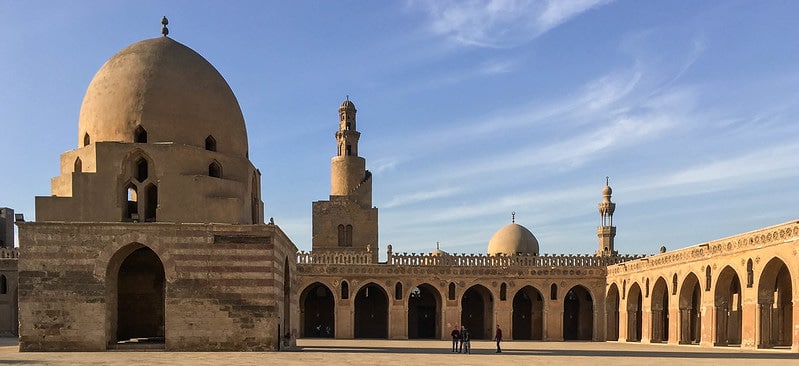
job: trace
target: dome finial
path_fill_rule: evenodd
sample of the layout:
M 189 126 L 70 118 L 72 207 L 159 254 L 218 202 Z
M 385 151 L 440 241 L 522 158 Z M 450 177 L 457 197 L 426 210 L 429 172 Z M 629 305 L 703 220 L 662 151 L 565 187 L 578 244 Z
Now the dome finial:
M 437 241 L 436 245 L 436 249 L 439 250 L 440 250 L 439 242 Z
M 512 223 L 515 223 L 515 217 L 516 213 L 514 210 L 512 213 Z
M 167 27 L 168 23 L 168 18 L 167 20 L 166 16 L 163 16 L 161 21 L 162 27 L 162 28 L 161 32 L 163 36 L 167 36 L 169 33 L 169 31 Z
M 606 176 L 606 186 L 609 186 L 609 176 Z

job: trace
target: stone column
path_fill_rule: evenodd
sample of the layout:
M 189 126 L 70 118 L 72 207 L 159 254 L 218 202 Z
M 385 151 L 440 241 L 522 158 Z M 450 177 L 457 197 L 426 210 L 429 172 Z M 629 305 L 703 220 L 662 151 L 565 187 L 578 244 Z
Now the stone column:
M 653 333 L 652 324 L 652 318 L 653 314 L 649 307 L 644 304 L 642 312 L 642 318 L 641 339 L 641 343 L 651 343 Z
M 756 298 L 745 298 L 742 304 L 741 315 L 742 328 L 741 341 L 741 349 L 756 349 L 758 344 L 757 342 L 759 333 L 758 316 L 759 310 L 756 302 Z

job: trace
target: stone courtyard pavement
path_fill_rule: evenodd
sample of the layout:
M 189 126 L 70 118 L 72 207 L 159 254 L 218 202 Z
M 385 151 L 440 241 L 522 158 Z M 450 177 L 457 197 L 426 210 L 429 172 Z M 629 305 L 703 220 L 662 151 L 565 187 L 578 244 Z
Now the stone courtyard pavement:
M 116 351 L 93 353 L 19 353 L 16 338 L 0 338 L 0 365 L 245 365 L 380 365 L 455 365 L 459 366 L 478 365 L 544 365 L 548 366 L 603 365 L 623 366 L 628 365 L 688 365 L 692 366 L 711 365 L 733 366 L 738 365 L 754 366 L 759 365 L 799 365 L 799 354 L 789 353 L 785 350 L 743 351 L 736 348 L 702 348 L 691 346 L 577 342 L 504 342 L 502 354 L 494 353 L 494 343 L 489 341 L 472 341 L 473 354 L 452 354 L 449 341 L 324 340 L 314 339 L 298 340 L 298 349 L 293 351 L 265 353 L 259 352 L 165 352 L 161 351 L 141 352 Z

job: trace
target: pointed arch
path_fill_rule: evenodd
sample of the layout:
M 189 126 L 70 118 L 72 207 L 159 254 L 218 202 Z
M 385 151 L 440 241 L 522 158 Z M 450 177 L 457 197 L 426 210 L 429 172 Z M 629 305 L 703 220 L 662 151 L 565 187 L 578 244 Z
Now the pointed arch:
M 594 306 L 592 297 L 589 290 L 585 287 L 581 285 L 575 285 L 565 294 L 563 302 L 563 340 L 592 340 L 593 336 L 593 314 Z
M 504 281 L 500 286 L 500 301 L 506 301 L 507 299 L 507 285 Z
M 792 276 L 786 264 L 781 258 L 773 257 L 764 267 L 759 280 L 758 295 L 760 334 L 759 347 L 766 348 L 785 346 L 790 346 L 792 342 L 793 306 L 792 299 Z
M 493 298 L 489 290 L 483 285 L 478 284 L 470 287 L 465 291 L 461 298 L 461 324 L 467 328 L 471 335 L 472 339 L 489 339 L 492 335 L 490 327 L 492 326 L 491 321 L 493 318 Z
M 715 322 L 716 336 L 715 345 L 736 345 L 740 346 L 742 333 L 742 300 L 741 285 L 738 274 L 732 267 L 728 265 L 723 268 L 719 275 L 715 286 L 714 297 L 714 306 L 716 313 Z
M 74 163 L 74 167 L 73 171 L 76 173 L 81 173 L 82 171 L 82 159 L 81 161 L 80 157 L 77 157 Z
M 620 296 L 618 287 L 615 283 L 611 283 L 606 299 L 606 340 L 611 341 L 618 341 L 619 333 L 619 318 Z
M 217 151 L 217 143 L 215 138 L 211 135 L 209 135 L 205 140 L 205 149 L 209 151 Z
M 642 308 L 643 298 L 641 289 L 638 283 L 634 282 L 630 287 L 626 300 L 627 308 L 626 306 L 627 316 L 627 342 L 640 342 L 642 338 Z
M 656 281 L 651 293 L 651 318 L 652 322 L 651 331 L 651 342 L 655 343 L 660 342 L 667 342 L 669 335 L 669 294 L 666 279 L 660 276 Z
M 341 284 L 341 299 L 344 300 L 349 299 L 349 285 L 347 281 L 345 279 Z
M 147 131 L 146 130 L 143 126 L 139 125 L 134 131 L 134 143 L 147 143 L 148 141 Z
M 122 196 L 124 204 L 123 209 L 123 215 L 122 220 L 127 221 L 137 221 L 139 217 L 138 189 L 136 185 L 129 181 L 127 184 L 123 186 L 123 196 Z
M 157 253 L 149 247 L 138 243 L 132 243 L 121 247 L 109 260 L 106 270 L 106 318 L 110 327 L 106 336 L 110 345 L 133 338 L 145 338 L 152 343 L 163 343 L 166 331 L 165 310 L 166 277 L 163 262 Z
M 91 139 L 89 133 L 84 133 L 83 142 L 83 146 L 87 146 L 90 145 L 91 141 Z
M 304 288 L 300 295 L 300 328 L 302 337 L 333 338 L 335 334 L 335 301 L 334 296 L 330 288 L 320 282 L 315 282 Z
M 513 298 L 512 331 L 512 339 L 517 340 L 543 340 L 544 311 L 544 298 L 539 290 L 532 286 L 528 285 L 518 290 Z
M 134 167 L 134 178 L 140 182 L 143 182 L 148 179 L 149 175 L 149 161 L 145 157 L 141 156 L 135 160 Z
M 214 160 L 209 164 L 208 169 L 208 173 L 209 177 L 222 178 L 222 167 L 221 165 L 218 161 Z
M 411 288 L 408 298 L 408 317 L 407 330 L 409 339 L 441 339 L 442 331 L 439 316 L 441 313 L 442 302 L 441 295 L 435 287 L 428 283 L 424 283 Z
M 386 339 L 388 336 L 388 315 L 389 297 L 385 290 L 379 285 L 373 282 L 370 282 L 361 287 L 357 293 L 355 298 L 354 319 L 354 333 L 355 338 L 373 338 Z
M 679 296 L 679 342 L 682 344 L 699 344 L 701 340 L 701 295 L 702 293 L 698 277 L 692 272 L 687 275 L 682 284 Z
M 158 203 L 158 189 L 156 185 L 150 182 L 145 188 L 144 215 L 144 222 L 155 222 L 157 213 Z
M 403 296 L 403 288 L 402 283 L 398 281 L 395 285 L 395 297 L 394 295 L 395 300 L 402 300 Z
M 448 300 L 455 300 L 456 296 L 456 289 L 455 284 L 454 282 L 450 282 L 448 286 Z

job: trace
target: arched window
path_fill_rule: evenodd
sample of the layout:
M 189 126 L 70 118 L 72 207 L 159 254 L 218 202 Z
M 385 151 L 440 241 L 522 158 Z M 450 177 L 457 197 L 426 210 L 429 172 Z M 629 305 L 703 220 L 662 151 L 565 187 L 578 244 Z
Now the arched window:
M 753 285 L 754 276 L 753 267 L 753 262 L 751 258 L 749 260 L 748 258 L 746 270 L 747 276 L 746 284 L 747 288 L 751 288 Z
M 346 226 L 345 235 L 345 246 L 347 247 L 351 247 L 352 245 L 353 230 L 353 226 L 352 225 L 348 225 Z
M 5 276 L 6 275 L 0 275 L 0 294 L 7 294 L 8 289 L 7 286 L 7 280 Z
M 709 264 L 707 267 L 706 265 L 706 287 L 705 291 L 710 291 L 712 279 L 711 268 Z
M 340 247 L 344 247 L 345 245 L 345 227 L 343 224 L 339 224 L 341 225 L 338 225 L 338 246 Z
M 649 298 L 649 293 L 650 285 L 649 278 L 647 278 L 645 282 L 645 297 Z
M 137 188 L 134 184 L 130 183 L 125 187 L 125 212 L 123 216 L 123 220 L 134 221 L 138 221 L 138 193 Z
M 134 177 L 140 182 L 145 181 L 148 177 L 148 162 L 145 158 L 141 157 L 136 160 L 135 167 L 135 173 Z
M 349 291 L 348 282 L 346 281 L 342 281 L 341 288 L 341 299 L 348 299 L 349 295 Z
M 450 282 L 448 288 L 448 299 L 451 300 L 455 300 L 455 284 L 452 282 Z
M 217 151 L 217 145 L 216 141 L 213 136 L 209 135 L 205 140 L 205 149 L 209 151 Z
M 208 175 L 211 177 L 221 178 L 222 176 L 222 170 L 221 166 L 218 162 L 214 161 L 208 167 Z
M 395 285 L 395 300 L 401 300 L 403 297 L 403 287 L 401 282 L 397 282 Z
M 557 285 L 553 283 L 550 288 L 550 299 L 553 300 L 557 300 Z
M 83 146 L 85 146 L 89 145 L 91 141 L 90 137 L 91 136 L 87 133 L 84 134 L 83 142 Z
M 503 282 L 500 287 L 500 301 L 506 301 L 507 297 L 507 284 Z
M 672 295 L 676 295 L 677 291 L 678 279 L 676 272 L 673 276 L 673 278 L 672 283 L 673 281 L 672 288 Z
M 80 158 L 78 158 L 80 157 L 76 158 L 74 165 L 74 172 L 79 173 L 83 172 L 82 171 L 82 162 Z
M 156 184 L 149 184 L 145 189 L 145 193 L 144 222 L 155 222 L 158 202 L 158 190 Z
M 139 126 L 135 129 L 134 134 L 134 142 L 137 143 L 147 143 L 147 131 L 141 126 Z
M 625 299 L 626 295 L 626 280 L 623 280 L 622 293 L 622 299 Z
M 346 154 L 347 156 L 351 156 L 352 154 L 352 149 L 351 145 L 346 145 Z

